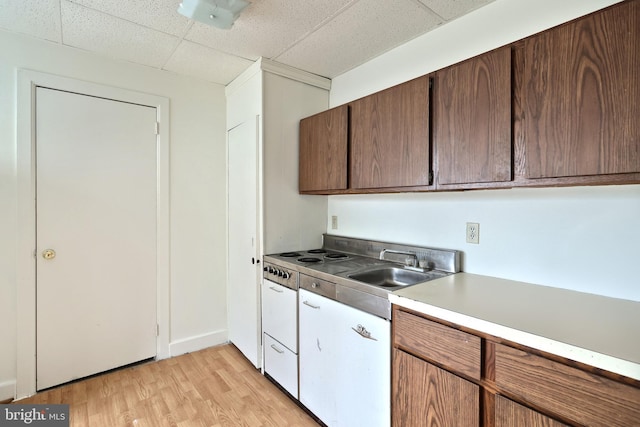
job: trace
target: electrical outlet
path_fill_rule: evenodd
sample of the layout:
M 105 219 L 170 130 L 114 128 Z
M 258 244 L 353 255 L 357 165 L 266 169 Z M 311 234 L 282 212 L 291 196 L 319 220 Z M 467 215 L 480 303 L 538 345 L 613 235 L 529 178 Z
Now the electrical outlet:
M 479 244 L 479 223 L 466 223 L 466 242 L 468 243 Z
M 334 216 L 336 215 L 332 216 L 332 220 L 331 225 L 334 230 L 338 229 L 338 216 Z

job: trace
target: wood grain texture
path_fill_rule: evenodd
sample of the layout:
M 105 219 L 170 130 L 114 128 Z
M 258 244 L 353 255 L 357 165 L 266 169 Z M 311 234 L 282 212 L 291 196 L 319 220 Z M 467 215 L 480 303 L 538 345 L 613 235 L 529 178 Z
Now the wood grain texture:
M 567 366 L 505 345 L 497 344 L 495 356 L 495 374 L 497 387 L 536 407 L 545 409 L 563 419 L 568 419 L 581 424 L 595 426 L 625 426 L 638 425 L 640 418 L 640 390 L 585 371 Z
M 394 326 L 393 345 L 401 347 L 407 351 L 471 378 L 479 380 L 481 376 L 481 338 L 440 324 L 397 309 L 394 313 Z
M 525 171 L 527 179 L 630 173 L 640 172 L 640 63 L 640 1 L 628 1 L 529 38 L 525 40 L 522 90 L 521 99 L 524 119 Z
M 356 189 L 395 187 L 428 186 L 431 167 L 429 132 L 429 78 L 425 76 L 351 102 L 350 179 L 350 187 Z
M 507 46 L 475 57 L 435 73 L 433 91 L 433 137 L 437 168 L 436 173 L 438 189 L 442 185 L 512 181 L 511 159 L 512 155 L 511 124 L 511 48 Z
M 325 191 L 346 189 L 348 185 L 347 177 L 348 145 L 348 108 L 346 104 L 301 120 L 300 124 L 299 153 L 299 192 Z
M 70 404 L 71 426 L 111 427 L 124 426 L 207 426 L 215 427 L 228 426 L 319 426 L 309 415 L 250 364 L 233 345 L 223 345 L 172 358 L 115 371 L 45 391 L 14 403 L 52 404 L 57 403 Z
M 520 426 L 525 427 L 567 427 L 566 424 L 559 422 L 540 413 L 521 405 L 501 396 L 495 396 L 496 403 L 495 414 L 495 427 L 516 427 Z
M 476 385 L 402 351 L 393 349 L 392 399 L 392 427 L 410 427 L 449 426 L 464 427 L 479 426 L 480 421 L 479 396 L 479 386 Z

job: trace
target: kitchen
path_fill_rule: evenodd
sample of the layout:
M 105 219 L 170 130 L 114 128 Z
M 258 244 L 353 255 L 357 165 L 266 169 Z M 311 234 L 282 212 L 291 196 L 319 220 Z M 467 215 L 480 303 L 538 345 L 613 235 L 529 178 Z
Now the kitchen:
M 372 239 L 459 249 L 465 253 L 463 271 L 553 286 L 636 301 L 640 300 L 637 275 L 632 271 L 640 232 L 635 226 L 640 208 L 640 188 L 636 185 L 584 187 L 377 195 L 309 196 L 326 200 L 323 222 L 309 238 L 314 245 L 299 241 L 264 253 L 318 246 L 322 232 Z M 172 100 L 171 201 L 171 355 L 226 341 L 226 286 L 212 283 L 218 271 L 226 271 L 225 205 L 217 202 L 226 193 L 224 143 L 226 135 L 224 87 L 149 71 L 129 64 L 118 63 L 77 51 L 70 51 L 13 35 L 3 34 L 2 93 L 13 94 L 13 67 L 23 67 L 168 96 Z M 515 5 L 503 0 L 390 52 L 332 80 L 330 107 L 343 103 L 488 50 L 610 4 L 606 2 L 588 5 L 580 2 Z M 12 397 L 16 374 L 16 326 L 21 312 L 14 302 L 18 291 L 17 255 L 13 243 L 18 237 L 17 199 L 19 192 L 15 170 L 14 126 L 16 110 L 9 95 L 2 100 L 2 152 L 3 200 L 2 243 L 2 320 L 3 351 L 0 357 L 0 386 L 4 396 Z M 480 223 L 480 245 L 466 244 L 464 236 L 465 222 Z M 333 231 L 330 217 L 337 216 L 337 229 Z M 417 55 L 421 51 L 439 52 L 431 55 Z M 459 37 L 460 28 L 469 37 Z

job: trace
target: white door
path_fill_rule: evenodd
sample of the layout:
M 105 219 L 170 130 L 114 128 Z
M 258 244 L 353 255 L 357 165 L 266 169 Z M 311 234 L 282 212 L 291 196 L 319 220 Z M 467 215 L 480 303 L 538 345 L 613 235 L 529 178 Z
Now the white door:
M 156 356 L 156 190 L 156 109 L 149 107 L 43 88 L 36 90 L 36 108 L 37 280 L 37 390 Z
M 229 339 L 248 359 L 256 368 L 261 366 L 260 300 L 259 272 L 260 270 L 257 234 L 258 226 L 258 185 L 257 152 L 258 142 L 257 117 L 255 122 L 245 122 L 228 131 L 228 254 L 228 323 Z

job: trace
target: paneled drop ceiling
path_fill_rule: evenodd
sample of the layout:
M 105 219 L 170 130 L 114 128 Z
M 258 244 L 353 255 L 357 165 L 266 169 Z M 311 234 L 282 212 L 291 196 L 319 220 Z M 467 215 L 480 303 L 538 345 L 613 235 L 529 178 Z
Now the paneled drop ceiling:
M 0 0 L 0 28 L 118 59 L 226 85 L 256 60 L 263 57 L 303 70 L 329 78 L 339 75 L 389 50 L 495 0 L 253 0 L 230 30 L 222 30 L 190 20 L 177 13 L 180 0 Z

